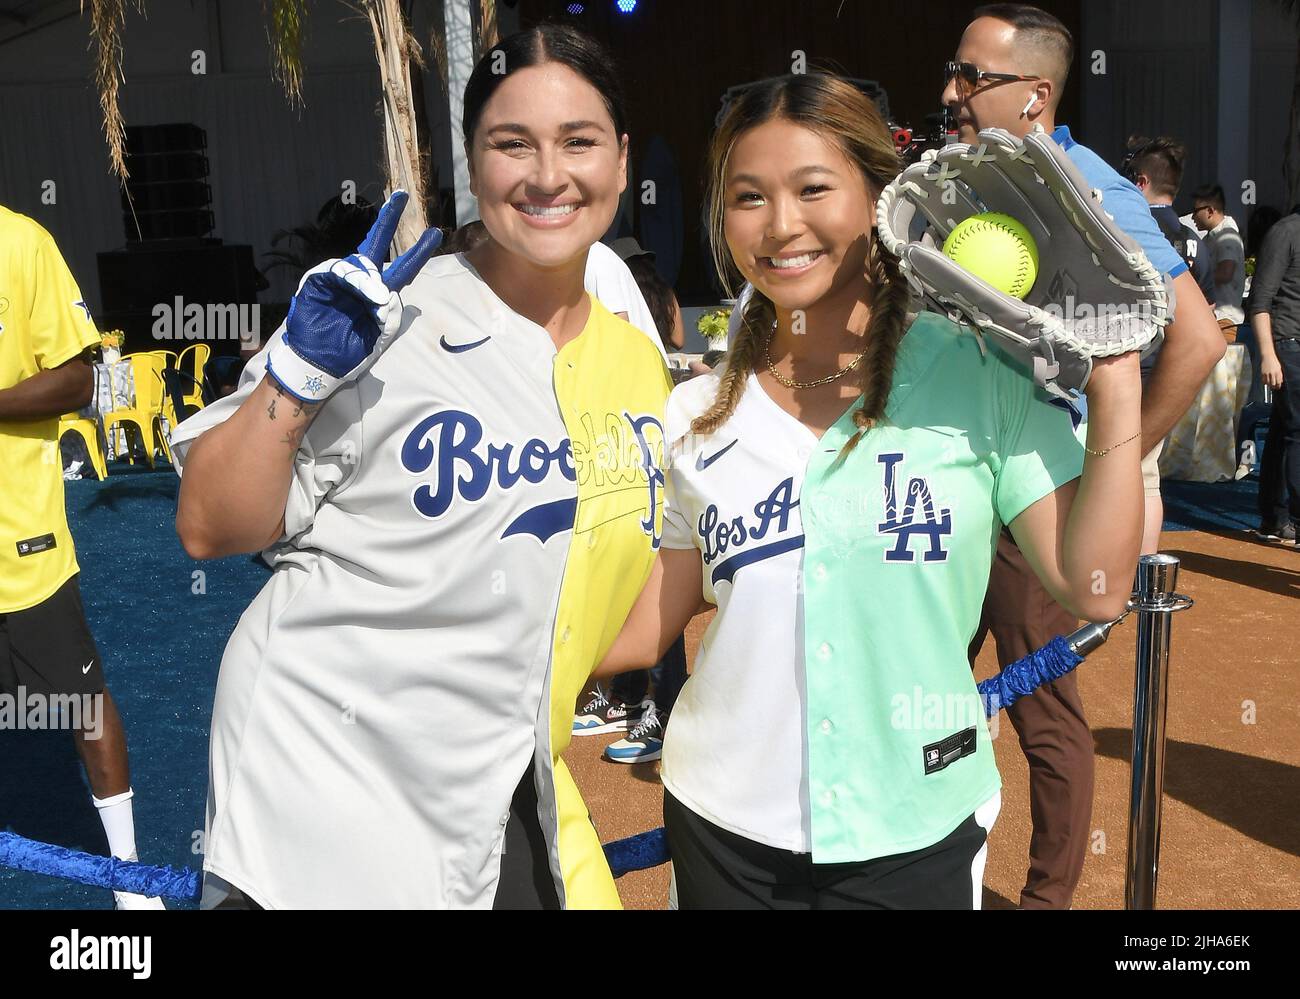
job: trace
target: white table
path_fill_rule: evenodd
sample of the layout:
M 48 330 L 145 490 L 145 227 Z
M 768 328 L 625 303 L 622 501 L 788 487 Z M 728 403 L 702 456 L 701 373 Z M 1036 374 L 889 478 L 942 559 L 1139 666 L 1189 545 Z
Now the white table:
M 1168 436 L 1158 464 L 1163 478 L 1214 483 L 1233 480 L 1237 467 L 1236 441 L 1238 420 L 1250 393 L 1253 371 L 1247 350 L 1243 344 L 1231 344 L 1202 387 L 1189 409 Z

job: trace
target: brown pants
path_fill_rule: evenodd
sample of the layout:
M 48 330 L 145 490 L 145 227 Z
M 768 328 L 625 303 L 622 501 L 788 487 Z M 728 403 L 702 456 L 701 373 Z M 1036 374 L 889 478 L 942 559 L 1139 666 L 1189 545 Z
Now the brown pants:
M 1027 880 L 1020 897 L 1021 908 L 1068 908 L 1081 873 L 1087 848 L 1094 786 L 1094 744 L 1079 695 L 1076 673 L 1072 672 L 1017 701 L 1007 711 L 1029 765 L 1032 830 Z M 993 635 L 1001 668 L 1047 644 L 1056 635 L 1068 635 L 1079 623 L 1045 591 L 1010 535 L 1005 529 L 998 541 L 980 625 L 968 652 L 972 665 L 989 631 Z

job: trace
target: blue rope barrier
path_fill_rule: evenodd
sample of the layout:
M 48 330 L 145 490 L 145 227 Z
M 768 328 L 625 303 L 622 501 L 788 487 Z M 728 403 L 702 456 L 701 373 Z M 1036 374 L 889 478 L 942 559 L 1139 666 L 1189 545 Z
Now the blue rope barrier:
M 93 887 L 189 901 L 196 901 L 201 893 L 199 874 L 187 868 L 178 870 L 168 866 L 157 866 L 94 855 L 73 849 L 36 841 L 8 832 L 0 832 L 0 866 L 70 880 Z M 631 872 L 656 867 L 670 860 L 664 832 L 661 827 L 603 845 L 607 860 L 615 877 Z
M 167 866 L 156 866 L 95 855 L 64 847 L 39 842 L 8 832 L 0 832 L 0 866 L 72 880 L 89 886 L 139 894 L 149 897 L 158 896 L 175 899 L 194 900 L 200 896 L 199 875 L 187 868 L 177 870 Z
M 186 868 L 178 869 L 126 861 L 30 840 L 13 833 L 0 832 L 0 866 L 67 879 L 95 887 L 182 900 L 197 901 L 200 891 L 200 875 Z M 1044 684 L 1067 674 L 1084 659 L 1073 651 L 1065 638 L 1058 636 L 1043 648 L 1006 667 L 999 674 L 977 685 L 988 718 Z M 662 865 L 670 860 L 664 829 L 660 827 L 603 845 L 604 852 L 614 877 Z
M 664 828 L 661 827 L 606 844 L 603 848 L 613 875 L 616 879 L 627 873 L 656 867 L 668 862 L 670 858 Z
M 1021 697 L 1032 693 L 1043 684 L 1061 677 L 1083 662 L 1083 658 L 1073 651 L 1065 638 L 1058 635 L 1042 648 L 1006 667 L 996 675 L 978 684 L 978 690 L 984 701 L 986 717 L 991 717 L 1002 709 L 1008 707 Z

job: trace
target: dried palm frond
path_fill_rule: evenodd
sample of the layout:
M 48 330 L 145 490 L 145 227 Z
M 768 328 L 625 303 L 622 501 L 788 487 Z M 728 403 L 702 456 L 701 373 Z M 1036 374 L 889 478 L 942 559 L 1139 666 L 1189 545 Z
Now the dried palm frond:
M 478 27 L 478 35 L 476 39 L 477 51 L 479 57 L 497 44 L 499 40 L 498 33 L 497 10 L 495 0 L 480 0 L 480 5 Z
M 302 106 L 302 84 L 303 76 L 302 45 L 304 29 L 307 15 L 306 0 L 263 0 L 263 8 L 268 17 L 267 32 L 271 51 L 273 76 L 281 81 L 291 106 L 295 104 Z
M 429 45 L 437 72 L 443 89 L 444 94 L 449 93 L 448 69 L 446 43 L 444 31 L 435 25 L 431 32 Z
M 95 48 L 95 83 L 103 116 L 103 127 L 108 145 L 112 172 L 125 182 L 128 176 L 125 161 L 125 126 L 118 99 L 119 87 L 124 81 L 122 65 L 123 57 L 122 31 L 125 19 L 126 0 L 91 0 L 91 41 Z M 133 0 L 137 12 L 144 13 L 143 0 Z M 81 12 L 84 13 L 85 0 L 81 0 Z

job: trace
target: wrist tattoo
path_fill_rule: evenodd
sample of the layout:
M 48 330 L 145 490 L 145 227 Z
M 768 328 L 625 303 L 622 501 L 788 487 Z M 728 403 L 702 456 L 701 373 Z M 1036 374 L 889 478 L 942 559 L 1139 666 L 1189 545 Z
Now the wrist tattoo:
M 269 379 L 277 395 L 282 398 L 287 398 L 293 407 L 291 414 L 292 418 L 297 418 L 305 414 L 311 417 L 322 403 L 308 403 L 301 400 L 289 393 L 278 380 L 273 377 Z M 274 422 L 277 418 L 275 404 L 277 400 L 273 399 L 268 407 L 268 417 Z

